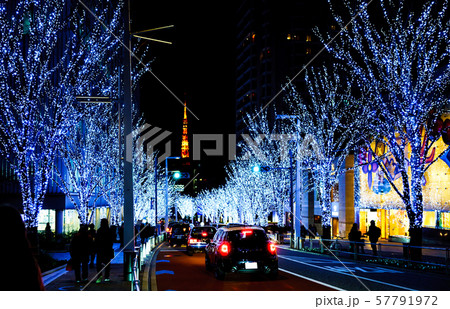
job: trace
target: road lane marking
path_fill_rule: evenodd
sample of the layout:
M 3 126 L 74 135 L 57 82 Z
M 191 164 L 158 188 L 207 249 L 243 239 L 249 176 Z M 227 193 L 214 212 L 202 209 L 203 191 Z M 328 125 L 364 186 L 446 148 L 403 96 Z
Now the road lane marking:
M 322 267 L 324 266 L 319 266 L 299 261 L 298 260 L 286 257 L 287 256 L 278 255 L 279 258 L 281 258 L 301 264 L 321 269 L 322 270 L 326 270 L 344 275 L 354 277 L 356 277 L 360 279 L 370 281 L 384 285 L 386 285 L 406 290 L 411 291 L 417 291 L 417 290 L 389 283 L 369 278 L 363 277 L 353 274 L 346 273 L 341 271 L 336 271 L 333 269 L 329 269 Z
M 287 273 L 300 278 L 325 286 L 339 291 L 347 291 L 343 289 L 326 283 L 298 274 L 287 270 L 285 269 L 279 268 L 279 270 Z
M 174 271 L 168 270 L 158 270 L 160 271 L 156 271 L 155 274 L 156 275 L 169 274 L 174 275 Z
M 350 266 L 346 268 L 344 267 L 328 265 L 325 265 L 324 268 L 327 269 L 338 272 L 346 272 L 349 270 L 353 272 L 359 271 L 365 273 L 403 273 L 403 272 L 395 270 L 385 268 L 381 267 L 366 267 Z

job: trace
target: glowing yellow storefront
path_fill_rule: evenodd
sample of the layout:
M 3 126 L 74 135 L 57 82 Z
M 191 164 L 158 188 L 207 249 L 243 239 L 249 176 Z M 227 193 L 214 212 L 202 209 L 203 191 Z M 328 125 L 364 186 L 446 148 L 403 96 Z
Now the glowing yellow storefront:
M 361 168 L 359 173 L 360 195 L 360 208 L 359 217 L 360 229 L 364 234 L 367 230 L 371 220 L 375 220 L 377 226 L 381 227 L 382 233 L 382 238 L 387 238 L 390 236 L 408 236 L 409 220 L 407 216 L 405 208 L 399 196 L 391 186 L 381 168 L 372 158 L 370 154 L 366 153 L 363 159 L 367 162 L 371 162 Z M 446 229 L 450 229 L 450 209 L 449 205 L 450 197 L 450 152 L 446 152 L 437 160 L 438 156 L 448 147 L 440 137 L 427 155 L 427 162 L 431 162 L 437 159 L 426 171 L 423 181 L 423 203 L 424 207 L 423 222 L 423 227 Z M 399 174 L 395 168 L 395 162 L 392 156 L 384 160 L 385 165 L 392 176 L 391 178 L 398 189 L 402 193 L 402 181 Z M 373 142 L 372 147 L 378 154 L 386 153 L 387 150 L 382 143 L 374 144 Z M 406 149 L 407 158 L 409 156 L 409 149 Z

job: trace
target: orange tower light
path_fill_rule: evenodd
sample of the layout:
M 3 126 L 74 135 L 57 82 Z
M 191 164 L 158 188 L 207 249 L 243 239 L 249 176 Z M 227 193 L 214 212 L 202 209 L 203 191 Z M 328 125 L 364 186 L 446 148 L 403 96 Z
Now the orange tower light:
M 184 108 L 183 128 L 182 138 L 181 151 L 181 158 L 189 158 L 189 150 L 188 131 L 188 123 L 186 109 L 186 103 L 185 101 Z

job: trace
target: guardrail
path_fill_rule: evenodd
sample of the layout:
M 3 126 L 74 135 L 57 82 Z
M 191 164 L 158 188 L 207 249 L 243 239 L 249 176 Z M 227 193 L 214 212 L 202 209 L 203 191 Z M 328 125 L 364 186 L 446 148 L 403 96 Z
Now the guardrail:
M 166 235 L 167 234 L 163 233 L 157 236 L 152 236 L 146 240 L 141 242 L 140 246 L 135 247 L 135 254 L 133 260 L 132 276 L 131 285 L 131 291 L 140 291 L 140 272 L 142 268 L 146 261 L 147 257 L 156 246 L 165 240 Z
M 376 258 L 377 260 L 381 259 L 401 261 L 407 265 L 421 265 L 434 267 L 444 269 L 446 274 L 450 274 L 450 247 L 432 247 L 424 246 L 420 247 L 412 246 L 408 243 L 400 244 L 393 244 L 381 242 L 377 242 L 377 254 L 374 255 L 369 241 L 364 241 L 359 242 L 360 247 L 356 242 L 340 239 L 322 239 L 321 237 L 309 238 L 310 237 L 303 238 L 299 237 L 292 240 L 290 246 L 295 249 L 301 249 L 323 253 L 330 251 L 335 255 L 339 257 L 353 258 L 355 260 Z M 411 259 L 411 248 L 421 248 L 422 252 L 421 261 Z M 284 243 L 286 239 L 277 234 L 280 243 Z M 361 244 L 363 249 L 359 251 Z

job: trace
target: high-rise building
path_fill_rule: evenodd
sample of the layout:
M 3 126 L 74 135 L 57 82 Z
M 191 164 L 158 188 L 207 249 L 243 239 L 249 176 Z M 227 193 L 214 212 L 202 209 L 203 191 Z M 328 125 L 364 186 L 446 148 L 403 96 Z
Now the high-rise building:
M 279 1 L 263 0 L 244 0 L 237 9 L 236 44 L 236 91 L 235 95 L 236 113 L 236 131 L 238 135 L 246 132 L 245 118 L 247 113 L 254 113 L 266 107 L 269 113 L 269 120 L 274 121 L 274 112 L 280 113 L 287 112 L 283 100 L 283 93 L 279 93 L 289 78 L 293 78 L 316 53 L 321 49 L 322 45 L 314 35 L 313 28 L 318 26 L 323 30 L 333 31 L 329 10 L 325 0 L 308 1 L 296 0 Z M 304 78 L 304 74 L 300 74 L 293 83 L 300 87 Z M 318 63 L 319 59 L 315 59 L 314 64 Z

